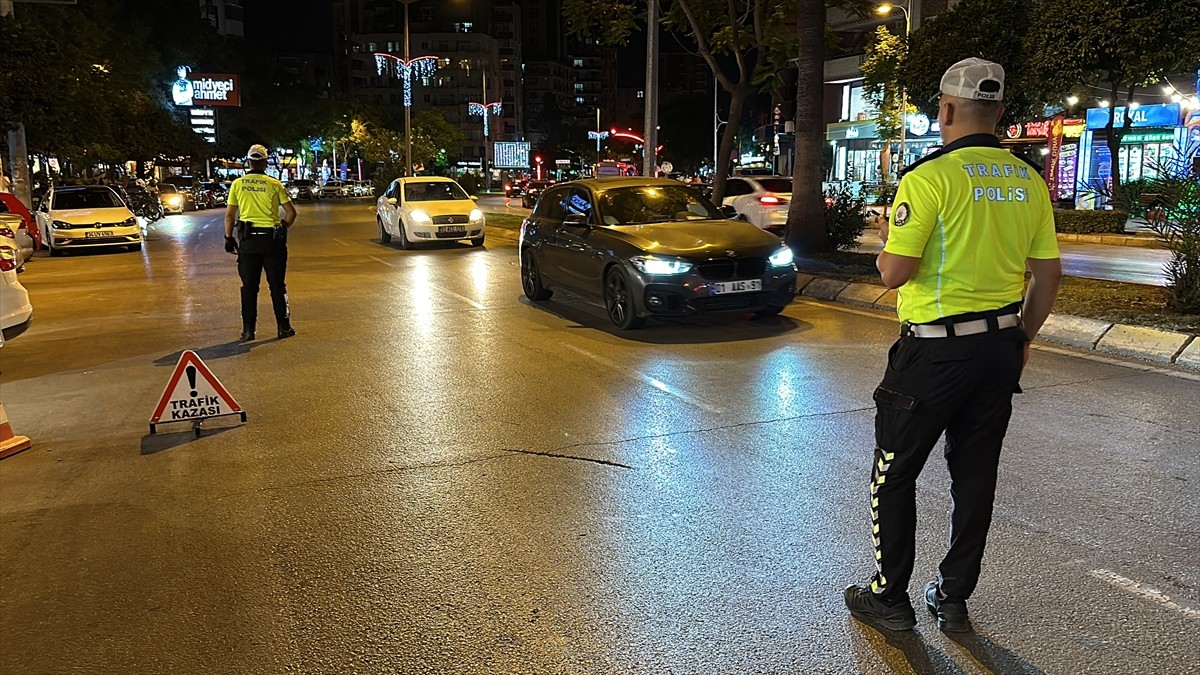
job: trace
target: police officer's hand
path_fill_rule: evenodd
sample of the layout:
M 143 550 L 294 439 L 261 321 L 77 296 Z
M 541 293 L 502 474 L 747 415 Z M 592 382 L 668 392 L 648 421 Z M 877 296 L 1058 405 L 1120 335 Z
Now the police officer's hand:
M 232 254 L 237 253 L 238 249 L 238 245 L 236 239 L 231 236 L 225 236 L 225 251 Z

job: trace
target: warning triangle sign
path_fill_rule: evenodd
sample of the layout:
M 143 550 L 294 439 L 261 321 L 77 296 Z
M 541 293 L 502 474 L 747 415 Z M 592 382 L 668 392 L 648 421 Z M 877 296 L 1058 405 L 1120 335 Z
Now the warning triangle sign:
M 152 433 L 157 422 L 181 422 L 228 415 L 241 414 L 245 420 L 245 412 L 193 350 L 183 351 L 150 421 Z

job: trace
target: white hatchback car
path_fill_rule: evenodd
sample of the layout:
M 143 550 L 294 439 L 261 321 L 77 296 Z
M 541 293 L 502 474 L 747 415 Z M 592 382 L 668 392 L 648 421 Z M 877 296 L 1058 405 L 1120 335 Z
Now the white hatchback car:
M 792 178 L 772 176 L 733 176 L 727 180 L 722 205 L 732 206 L 741 218 L 763 229 L 782 236 L 786 224 L 792 188 Z
M 0 234 L 0 344 L 16 337 L 28 329 L 32 321 L 33 308 L 29 300 L 28 293 L 18 280 L 17 271 L 20 266 L 19 244 L 12 238 Z
M 451 241 L 468 239 L 473 246 L 481 246 L 484 242 L 485 217 L 475 204 L 477 198 L 469 196 L 458 183 L 449 178 L 428 176 L 395 179 L 377 202 L 377 217 L 381 239 L 385 244 L 397 236 L 401 248 L 410 248 L 413 244 L 425 241 Z
M 71 186 L 51 188 L 36 213 L 36 217 L 43 241 L 52 256 L 61 255 L 68 250 L 98 247 L 125 247 L 136 251 L 143 247 L 143 223 L 136 217 L 116 192 L 107 186 Z

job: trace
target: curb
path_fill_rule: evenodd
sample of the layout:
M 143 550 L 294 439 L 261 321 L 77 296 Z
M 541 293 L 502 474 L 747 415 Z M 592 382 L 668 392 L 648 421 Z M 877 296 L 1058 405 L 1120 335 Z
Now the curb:
M 1040 339 L 1081 349 L 1128 357 L 1200 371 L 1200 336 L 1145 327 L 1114 323 L 1071 315 L 1051 313 L 1039 334 Z M 797 295 L 895 312 L 897 292 L 878 285 L 849 282 L 801 273 L 797 275 Z
M 1084 234 L 1056 233 L 1059 242 L 1094 244 L 1143 248 L 1164 249 L 1163 243 L 1156 237 L 1151 235 L 1107 234 Z

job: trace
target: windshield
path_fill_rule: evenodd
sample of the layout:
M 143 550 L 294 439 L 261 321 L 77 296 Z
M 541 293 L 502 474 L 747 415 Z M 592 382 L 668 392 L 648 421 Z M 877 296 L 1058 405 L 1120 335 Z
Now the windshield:
M 449 181 L 423 181 L 421 182 L 405 182 L 404 187 L 404 198 L 408 201 L 430 201 L 463 200 L 470 199 L 457 183 Z
M 301 179 L 292 181 L 291 185 L 297 187 L 311 187 L 313 184 L 313 180 Z
M 340 187 L 341 183 L 338 181 L 327 181 L 325 184 L 326 187 Z
M 176 193 L 177 191 L 176 186 L 169 184 L 165 183 L 159 185 L 158 188 L 159 192 L 163 194 Z
M 757 181 L 766 191 L 774 193 L 789 194 L 792 192 L 792 183 L 791 179 L 775 178 L 769 179 L 758 179 Z
M 723 218 L 712 204 L 697 192 L 684 186 L 656 186 L 652 185 L 609 189 L 600 195 L 599 209 L 603 222 L 608 225 L 632 225 L 661 222 L 718 219 Z
M 124 203 L 120 199 L 111 189 L 104 187 L 55 191 L 53 200 L 52 208 L 56 210 L 90 209 L 101 208 L 123 207 Z

